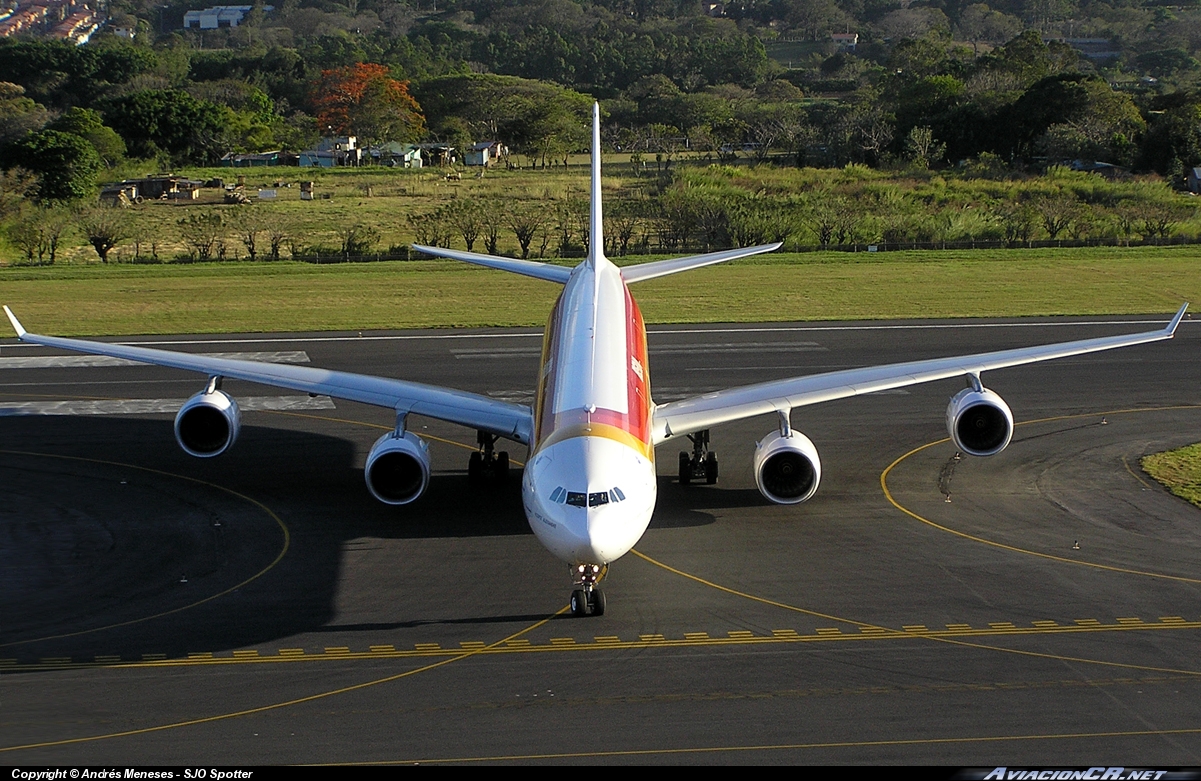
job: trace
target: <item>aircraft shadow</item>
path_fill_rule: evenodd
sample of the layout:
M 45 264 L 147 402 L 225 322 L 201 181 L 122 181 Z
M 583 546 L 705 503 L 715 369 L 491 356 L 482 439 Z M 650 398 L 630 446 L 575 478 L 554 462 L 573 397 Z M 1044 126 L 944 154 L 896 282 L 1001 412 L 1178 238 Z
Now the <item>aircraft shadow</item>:
M 0 480 L 5 496 L 0 511 L 0 656 L 23 663 L 52 657 L 88 661 L 99 654 L 139 660 L 145 654 L 183 655 L 199 649 L 217 652 L 329 629 L 345 546 L 365 539 L 484 537 L 532 534 L 522 511 L 519 469 L 502 485 L 477 488 L 462 473 L 436 473 L 425 496 L 410 507 L 381 505 L 367 493 L 355 442 L 316 433 L 246 425 L 236 446 L 218 459 L 194 459 L 182 453 L 174 441 L 169 420 L 124 417 L 65 416 L 0 418 Z M 434 622 L 509 623 L 529 616 L 497 616 Z M 284 545 L 285 525 L 289 548 L 273 566 Z

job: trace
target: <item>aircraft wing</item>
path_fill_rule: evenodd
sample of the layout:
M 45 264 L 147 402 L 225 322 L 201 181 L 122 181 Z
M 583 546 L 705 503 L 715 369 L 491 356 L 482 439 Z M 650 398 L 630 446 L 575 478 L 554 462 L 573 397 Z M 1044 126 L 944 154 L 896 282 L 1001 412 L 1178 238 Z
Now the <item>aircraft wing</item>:
M 38 335 L 27 332 L 6 305 L 4 309 L 21 341 L 78 352 L 107 356 L 236 379 L 395 409 L 399 412 L 416 414 L 485 431 L 527 444 L 532 434 L 532 413 L 529 407 L 497 400 L 478 394 L 401 380 L 325 370 L 319 368 L 204 356 L 158 349 Z
M 1163 330 L 1082 340 L 963 356 L 925 360 L 845 370 L 773 381 L 724 390 L 657 406 L 653 414 L 653 437 L 656 445 L 673 437 L 701 430 L 723 423 L 772 412 L 788 413 L 792 408 L 958 376 L 978 375 L 985 371 L 1169 339 L 1174 333 L 1187 308 L 1186 302 Z

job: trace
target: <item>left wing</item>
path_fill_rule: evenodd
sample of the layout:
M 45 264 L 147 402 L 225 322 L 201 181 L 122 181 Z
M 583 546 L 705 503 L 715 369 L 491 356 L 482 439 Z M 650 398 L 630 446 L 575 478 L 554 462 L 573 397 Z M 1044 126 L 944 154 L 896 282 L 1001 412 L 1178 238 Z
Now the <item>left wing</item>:
M 971 355 L 909 362 L 831 372 L 734 388 L 657 406 L 653 414 L 653 437 L 656 445 L 674 437 L 723 423 L 772 412 L 788 413 L 792 408 L 958 376 L 976 376 L 985 371 L 1152 342 L 1171 339 L 1188 306 L 1186 302 L 1163 330 L 1090 339 Z
M 4 310 L 21 341 L 78 352 L 127 359 L 144 363 L 199 372 L 212 376 L 226 377 L 395 409 L 400 414 L 412 413 L 482 430 L 527 444 L 532 434 L 532 413 L 529 407 L 493 399 L 477 394 L 407 381 L 298 366 L 205 356 L 165 350 L 38 335 L 27 332 L 8 307 L 4 305 Z

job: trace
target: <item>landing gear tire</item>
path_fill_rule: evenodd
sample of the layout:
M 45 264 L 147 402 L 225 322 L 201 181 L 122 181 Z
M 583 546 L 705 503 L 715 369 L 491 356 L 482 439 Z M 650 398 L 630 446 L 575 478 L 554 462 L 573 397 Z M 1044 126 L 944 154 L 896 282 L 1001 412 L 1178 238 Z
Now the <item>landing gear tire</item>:
M 499 482 L 503 482 L 507 480 L 509 474 L 510 466 L 509 454 L 505 451 L 501 451 L 497 456 L 494 467 L 495 479 Z
M 718 461 L 715 453 L 709 452 L 705 460 L 704 464 L 706 483 L 712 485 L 718 483 Z
M 692 476 L 692 468 L 690 455 L 682 450 L 679 455 L 679 482 L 682 486 L 690 484 Z
M 606 607 L 606 599 L 603 591 L 595 587 L 589 596 L 589 604 L 591 611 L 591 615 L 596 616 L 600 616 L 604 614 Z
M 572 592 L 570 605 L 572 614 L 577 617 L 586 617 L 588 614 L 589 601 L 586 594 L 583 590 L 578 589 Z
M 471 482 L 479 482 L 483 476 L 483 459 L 481 453 L 477 452 L 473 452 L 469 458 L 468 471 L 468 477 Z

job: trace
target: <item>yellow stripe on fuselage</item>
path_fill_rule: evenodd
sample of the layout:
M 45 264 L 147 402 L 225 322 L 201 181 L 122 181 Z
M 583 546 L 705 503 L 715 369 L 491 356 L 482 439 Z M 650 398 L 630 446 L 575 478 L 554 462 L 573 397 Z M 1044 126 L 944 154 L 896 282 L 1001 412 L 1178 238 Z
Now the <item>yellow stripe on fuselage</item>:
M 607 424 L 592 422 L 594 423 L 570 425 L 555 429 L 551 434 L 539 443 L 536 453 L 559 442 L 576 437 L 585 437 L 589 436 L 606 438 L 626 445 L 644 457 L 653 462 L 654 458 L 654 451 L 649 443 L 643 442 L 628 432 L 618 427 Z

